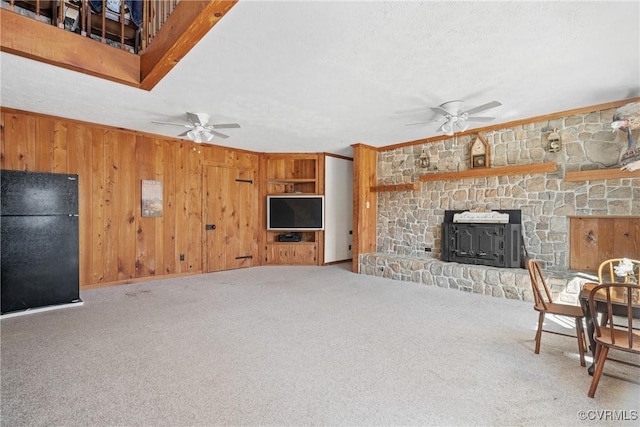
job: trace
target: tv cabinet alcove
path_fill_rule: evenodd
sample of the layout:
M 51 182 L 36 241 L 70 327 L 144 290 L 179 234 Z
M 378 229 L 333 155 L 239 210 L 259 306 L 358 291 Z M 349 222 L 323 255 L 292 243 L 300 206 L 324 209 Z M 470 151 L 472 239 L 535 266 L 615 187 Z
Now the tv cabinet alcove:
M 262 206 L 266 207 L 266 196 L 273 195 L 291 194 L 324 195 L 324 154 L 304 154 L 273 154 L 264 156 L 264 163 L 262 169 L 264 173 L 265 193 L 262 199 Z M 265 213 L 263 220 L 265 235 L 265 265 L 322 265 L 324 256 L 323 246 L 324 238 L 324 231 L 267 230 Z M 278 238 L 280 234 L 295 232 L 300 234 L 301 238 L 300 242 L 280 242 Z

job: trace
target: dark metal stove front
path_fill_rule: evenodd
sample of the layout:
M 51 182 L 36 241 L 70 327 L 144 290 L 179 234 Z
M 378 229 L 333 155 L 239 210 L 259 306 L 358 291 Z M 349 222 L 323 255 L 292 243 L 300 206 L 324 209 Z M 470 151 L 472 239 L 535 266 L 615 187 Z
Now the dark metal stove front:
M 521 268 L 521 212 L 517 210 L 500 210 L 496 212 L 509 214 L 509 223 L 453 223 L 453 215 L 465 211 L 445 211 L 445 220 L 442 226 L 442 260 L 460 263 L 512 268 Z

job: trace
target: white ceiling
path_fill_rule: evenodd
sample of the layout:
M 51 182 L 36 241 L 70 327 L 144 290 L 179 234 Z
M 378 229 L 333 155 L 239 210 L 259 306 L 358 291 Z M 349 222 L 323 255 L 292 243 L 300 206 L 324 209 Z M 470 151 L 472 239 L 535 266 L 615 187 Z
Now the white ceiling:
M 212 123 L 238 122 L 242 129 L 223 130 L 230 138 L 212 143 L 255 151 L 274 152 L 328 152 L 350 156 L 353 143 L 383 146 L 434 136 L 440 122 L 408 127 L 404 124 L 431 119 L 430 108 L 451 100 L 464 100 L 467 109 L 498 99 L 504 105 L 480 114 L 497 117 L 490 125 L 640 96 L 640 1 L 463 2 L 459 1 L 240 1 L 154 89 L 148 92 L 8 54 L 1 53 L 1 106 L 176 137 L 184 128 L 150 123 L 154 120 L 183 121 L 186 111 L 210 113 Z M 470 129 L 489 125 L 485 123 L 472 123 Z

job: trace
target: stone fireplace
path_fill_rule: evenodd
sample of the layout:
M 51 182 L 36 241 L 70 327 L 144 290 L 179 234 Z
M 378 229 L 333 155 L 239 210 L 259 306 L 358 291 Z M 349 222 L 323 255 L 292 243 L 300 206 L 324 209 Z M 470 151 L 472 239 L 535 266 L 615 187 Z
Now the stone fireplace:
M 378 152 L 377 184 L 381 186 L 420 183 L 417 189 L 378 192 L 376 253 L 362 255 L 359 264 L 361 273 L 371 274 L 504 297 L 525 299 L 530 286 L 527 272 L 523 269 L 443 262 L 448 256 L 442 253 L 443 225 L 448 211 L 520 211 L 521 237 L 528 256 L 539 261 L 546 272 L 562 275 L 576 266 L 576 261 L 589 259 L 587 271 L 593 271 L 594 264 L 608 253 L 607 244 L 619 245 L 630 240 L 619 225 L 611 226 L 599 219 L 615 218 L 629 222 L 638 242 L 640 209 L 640 179 L 635 175 L 619 178 L 591 177 L 589 171 L 599 169 L 616 169 L 619 158 L 627 146 L 626 134 L 610 131 L 614 108 L 572 115 L 483 132 L 483 137 L 490 143 L 492 168 L 515 165 L 535 165 L 552 161 L 558 168 L 552 172 L 509 174 L 477 178 L 446 179 L 420 182 L 420 177 L 426 174 L 454 173 L 467 170 L 469 163 L 469 145 L 476 135 L 461 135 L 438 141 L 392 148 Z M 563 140 L 563 150 L 549 153 L 543 146 L 545 129 L 557 129 Z M 431 160 L 429 168 L 419 168 L 417 160 L 425 152 Z M 583 179 L 569 179 L 568 173 L 583 172 Z M 592 243 L 595 237 L 601 249 L 595 250 Z M 569 280 L 563 280 L 559 287 L 565 288 Z M 640 134 L 634 133 L 635 140 L 640 139 Z

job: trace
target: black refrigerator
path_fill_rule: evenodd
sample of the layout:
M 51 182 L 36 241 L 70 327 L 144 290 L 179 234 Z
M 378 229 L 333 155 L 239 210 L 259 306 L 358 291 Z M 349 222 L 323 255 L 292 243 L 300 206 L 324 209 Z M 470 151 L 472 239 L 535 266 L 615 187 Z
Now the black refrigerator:
M 79 252 L 78 175 L 2 170 L 0 174 L 1 197 L 0 202 L 1 290 L 1 314 L 50 306 L 79 302 Z

